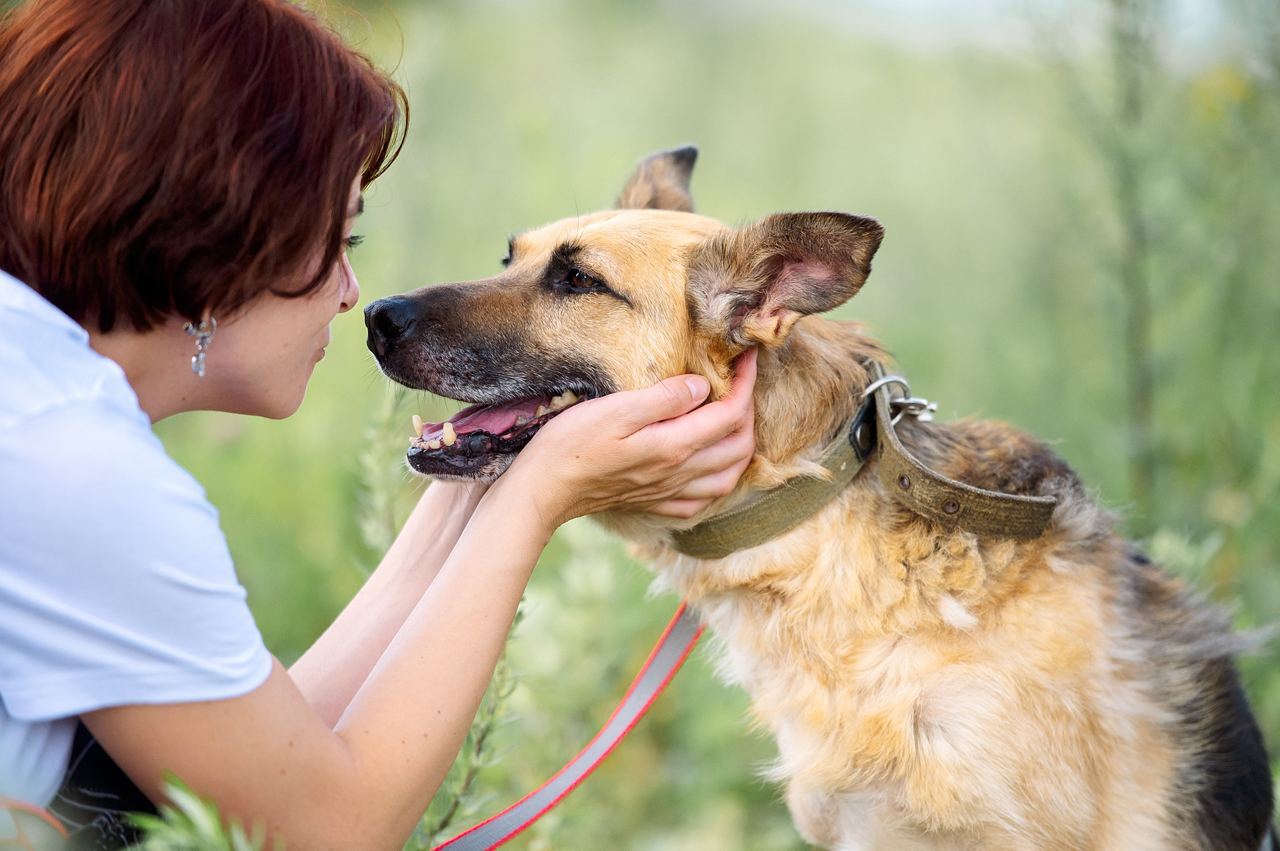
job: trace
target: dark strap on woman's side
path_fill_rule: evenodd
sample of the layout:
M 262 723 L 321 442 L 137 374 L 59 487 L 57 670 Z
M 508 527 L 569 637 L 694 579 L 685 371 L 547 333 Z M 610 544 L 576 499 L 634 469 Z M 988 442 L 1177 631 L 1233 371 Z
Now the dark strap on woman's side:
M 70 834 L 69 847 L 76 850 L 109 851 L 128 847 L 140 841 L 140 834 L 125 816 L 132 812 L 156 813 L 154 805 L 133 783 L 101 746 L 83 724 L 78 722 L 67 772 L 60 789 L 48 810 L 61 821 Z

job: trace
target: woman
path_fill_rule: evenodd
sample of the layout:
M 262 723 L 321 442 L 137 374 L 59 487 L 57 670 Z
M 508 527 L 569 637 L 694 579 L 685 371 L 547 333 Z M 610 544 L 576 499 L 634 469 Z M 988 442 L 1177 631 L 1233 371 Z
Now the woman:
M 402 844 L 445 775 L 484 691 L 535 560 L 554 529 L 568 518 L 609 508 L 687 517 L 731 489 L 753 453 L 750 395 L 755 366 L 747 360 L 730 398 L 704 405 L 708 384 L 694 375 L 581 404 L 551 422 L 492 487 L 432 485 L 373 576 L 326 633 L 288 670 L 266 653 L 211 507 L 198 484 L 168 458 L 149 425 L 182 410 L 217 410 L 279 418 L 293 414 L 329 338 L 329 321 L 356 305 L 359 290 L 346 255 L 364 188 L 395 159 L 406 109 L 401 90 L 305 11 L 282 0 L 33 0 L 10 14 L 0 33 L 0 300 L 0 797 L 45 807 L 83 766 L 68 764 L 78 720 L 141 790 L 155 801 L 170 770 L 245 823 L 262 822 L 293 848 L 392 848 Z

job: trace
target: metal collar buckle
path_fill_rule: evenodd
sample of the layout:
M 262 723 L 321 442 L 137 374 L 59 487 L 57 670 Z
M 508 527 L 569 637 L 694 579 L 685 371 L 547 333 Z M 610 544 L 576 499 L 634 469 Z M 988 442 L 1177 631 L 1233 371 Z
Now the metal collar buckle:
M 882 387 L 895 384 L 902 388 L 904 395 L 890 400 L 890 409 L 893 415 L 891 422 L 894 426 L 905 416 L 910 416 L 922 422 L 929 422 L 933 420 L 933 415 L 939 405 L 924 398 L 911 396 L 909 384 L 903 377 L 896 375 L 888 375 L 874 381 L 864 390 L 862 398 L 866 398 Z

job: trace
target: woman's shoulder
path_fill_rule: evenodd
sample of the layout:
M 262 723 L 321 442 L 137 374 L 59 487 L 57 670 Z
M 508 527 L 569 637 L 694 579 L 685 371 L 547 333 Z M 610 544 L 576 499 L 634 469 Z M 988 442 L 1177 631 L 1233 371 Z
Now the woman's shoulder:
M 9 539 L 43 540 L 42 549 L 56 549 L 59 526 L 69 522 L 77 540 L 97 535 L 94 545 L 105 555 L 115 548 L 143 549 L 165 530 L 174 529 L 222 545 L 216 511 L 209 505 L 199 484 L 167 454 L 118 365 L 90 349 L 84 330 L 29 288 L 0 273 L 0 308 L 0 432 L 0 527 Z M 7 554 L 0 546 L 0 560 Z
M 149 429 L 149 423 L 123 373 L 116 364 L 90 348 L 88 335 L 77 323 L 29 287 L 0 270 L 0 388 L 0 436 L 7 429 L 20 429 L 34 421 L 61 412 L 68 416 L 84 415 L 88 410 L 107 416 L 109 425 L 130 430 Z
M 108 391 L 80 387 L 64 393 L 43 393 L 20 407 L 9 403 L 0 428 L 0 532 L 9 541 L 27 539 L 49 552 L 90 542 L 104 563 L 114 555 L 144 554 L 183 538 L 207 548 L 225 549 L 216 509 L 209 503 L 201 485 L 169 455 L 134 399 Z M 10 554 L 4 542 L 0 542 L 0 561 Z

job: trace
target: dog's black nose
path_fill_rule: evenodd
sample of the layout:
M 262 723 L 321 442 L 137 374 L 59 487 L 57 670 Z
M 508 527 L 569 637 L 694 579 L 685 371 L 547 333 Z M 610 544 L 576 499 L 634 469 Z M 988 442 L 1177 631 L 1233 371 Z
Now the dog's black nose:
M 364 315 L 368 333 L 367 346 L 376 356 L 383 357 L 399 339 L 405 336 L 414 324 L 415 314 L 413 303 L 408 299 L 401 297 L 388 297 L 373 302 L 365 310 Z

